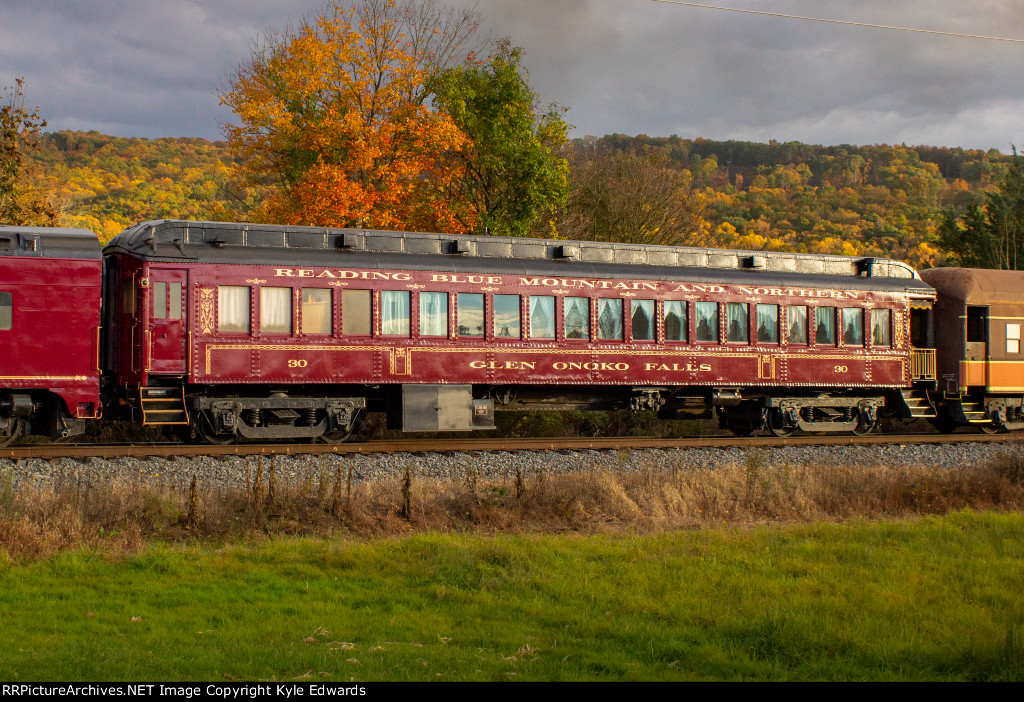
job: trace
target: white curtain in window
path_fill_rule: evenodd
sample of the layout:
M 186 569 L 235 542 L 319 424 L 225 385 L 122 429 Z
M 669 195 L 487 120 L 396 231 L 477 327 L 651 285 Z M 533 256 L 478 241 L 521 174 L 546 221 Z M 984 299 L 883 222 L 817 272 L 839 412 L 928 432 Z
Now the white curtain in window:
M 623 333 L 623 322 L 622 299 L 598 298 L 598 331 L 600 339 L 615 340 L 621 340 Z
M 550 339 L 555 337 L 554 297 L 549 296 L 530 296 L 529 301 L 530 327 L 530 338 Z
M 268 333 L 291 333 L 292 302 L 292 288 L 262 287 L 260 291 L 260 331 Z
M 687 328 L 686 305 L 686 301 L 665 301 L 663 311 L 664 319 L 665 341 L 687 341 Z
M 307 288 L 302 291 L 302 330 L 304 334 L 331 334 L 333 326 L 332 319 L 331 291 L 327 289 Z
M 239 332 L 248 333 L 250 329 L 249 323 L 250 315 L 250 288 L 243 286 L 218 286 L 218 330 L 222 332 Z
M 381 291 L 381 333 L 385 335 L 391 335 L 410 336 L 410 300 L 408 291 Z
M 696 302 L 695 306 L 696 340 L 700 342 L 719 342 L 719 312 L 718 303 L 714 302 Z
M 778 306 L 774 305 L 759 305 L 756 306 L 757 321 L 757 339 L 759 342 L 772 343 L 778 343 Z
M 889 308 L 872 310 L 873 344 L 879 346 L 889 346 L 891 342 L 890 329 L 891 329 Z
M 420 296 L 420 334 L 424 336 L 447 336 L 448 300 L 448 294 L 441 292 L 422 292 Z
M 589 339 L 589 298 L 569 297 L 564 299 L 564 330 L 566 339 Z
M 746 303 L 728 303 L 726 312 L 727 314 L 727 338 L 729 342 L 738 342 L 745 343 L 749 341 L 749 324 L 748 307 Z
M 802 306 L 789 306 L 787 309 L 787 341 L 791 344 L 808 344 L 807 329 L 807 308 Z
M 843 341 L 844 345 L 853 346 L 858 346 L 864 344 L 863 331 L 863 313 L 861 309 L 853 308 L 842 308 L 843 332 Z
M 654 300 L 635 300 L 632 304 L 632 337 L 636 340 L 654 340 L 655 336 L 654 313 Z

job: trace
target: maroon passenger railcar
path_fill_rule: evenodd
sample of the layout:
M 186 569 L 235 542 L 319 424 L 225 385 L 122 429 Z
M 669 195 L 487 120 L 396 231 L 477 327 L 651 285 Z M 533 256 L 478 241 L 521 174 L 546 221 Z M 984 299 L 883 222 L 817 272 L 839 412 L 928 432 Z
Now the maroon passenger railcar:
M 59 437 L 83 432 L 84 419 L 100 417 L 100 324 L 102 271 L 101 248 L 95 233 L 74 229 L 0 226 L 0 411 L 0 445 L 6 445 L 23 432 Z
M 906 264 L 879 259 L 582 242 L 160 220 L 141 224 L 121 233 L 105 249 L 108 268 L 108 363 L 124 393 L 121 404 L 146 424 L 187 426 L 208 440 L 306 437 L 345 438 L 364 409 L 385 409 L 405 431 L 491 428 L 495 409 L 618 407 L 658 410 L 663 417 L 682 412 L 717 412 L 723 425 L 742 435 L 765 426 L 778 435 L 794 431 L 866 431 L 884 408 L 909 417 L 906 401 L 913 385 L 910 317 L 933 301 L 935 293 Z

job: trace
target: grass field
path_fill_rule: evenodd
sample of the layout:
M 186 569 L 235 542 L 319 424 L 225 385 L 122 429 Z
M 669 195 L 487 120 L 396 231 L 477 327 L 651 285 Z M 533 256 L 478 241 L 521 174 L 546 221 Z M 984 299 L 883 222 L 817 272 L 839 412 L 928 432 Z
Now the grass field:
M 783 679 L 872 680 L 1022 680 L 1024 668 L 1024 514 L 964 511 L 936 517 L 764 526 L 729 526 L 640 535 L 426 533 L 364 540 L 351 537 L 251 537 L 230 545 L 149 543 L 134 554 L 108 554 L 98 548 L 77 548 L 36 559 L 15 559 L 0 550 L 0 680 L 315 680 L 329 682 L 392 680 L 628 680 Z

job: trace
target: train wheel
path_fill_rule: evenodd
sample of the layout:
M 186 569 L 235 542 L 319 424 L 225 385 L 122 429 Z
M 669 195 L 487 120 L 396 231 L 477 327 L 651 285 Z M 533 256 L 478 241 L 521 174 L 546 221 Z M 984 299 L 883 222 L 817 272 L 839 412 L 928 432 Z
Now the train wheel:
M 233 443 L 236 437 L 232 434 L 218 433 L 214 430 L 213 424 L 205 411 L 201 411 L 197 420 L 197 434 L 204 442 L 215 445 L 225 445 Z
M 777 408 L 768 409 L 766 420 L 766 426 L 768 430 L 773 436 L 780 437 L 785 437 L 793 434 L 797 427 L 786 423 L 786 419 L 781 409 Z
M 975 425 L 985 434 L 993 434 L 1000 433 L 1006 430 L 992 422 L 988 424 L 979 424 Z
M 316 438 L 324 443 L 331 444 L 339 444 L 348 440 L 355 432 L 358 428 L 361 413 L 358 410 L 349 423 L 347 430 L 326 433 Z
M 865 421 L 863 415 L 861 415 L 855 428 L 850 432 L 853 434 L 858 436 L 867 434 L 873 431 L 878 425 L 878 420 L 870 421 Z
M 2 432 L 0 432 L 0 447 L 5 447 L 9 445 L 22 433 L 23 423 L 21 419 L 13 417 L 8 421 L 7 428 Z

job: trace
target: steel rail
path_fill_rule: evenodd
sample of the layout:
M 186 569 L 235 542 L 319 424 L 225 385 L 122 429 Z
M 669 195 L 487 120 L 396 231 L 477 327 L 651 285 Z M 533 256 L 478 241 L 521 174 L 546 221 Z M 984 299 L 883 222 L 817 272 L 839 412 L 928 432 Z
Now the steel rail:
M 824 445 L 837 446 L 858 446 L 888 444 L 933 444 L 985 442 L 1014 443 L 1024 441 L 1024 434 L 983 434 L 955 433 L 950 434 L 806 435 L 783 437 L 762 436 L 742 438 L 721 436 L 668 439 L 649 437 L 488 439 L 419 439 L 385 440 L 336 444 L 243 444 L 217 445 L 157 444 L 100 445 L 96 444 L 37 444 L 14 446 L 0 449 L 0 459 L 23 459 L 153 457 L 165 457 L 358 454 L 483 452 L 613 450 L 709 448 L 734 449 Z

